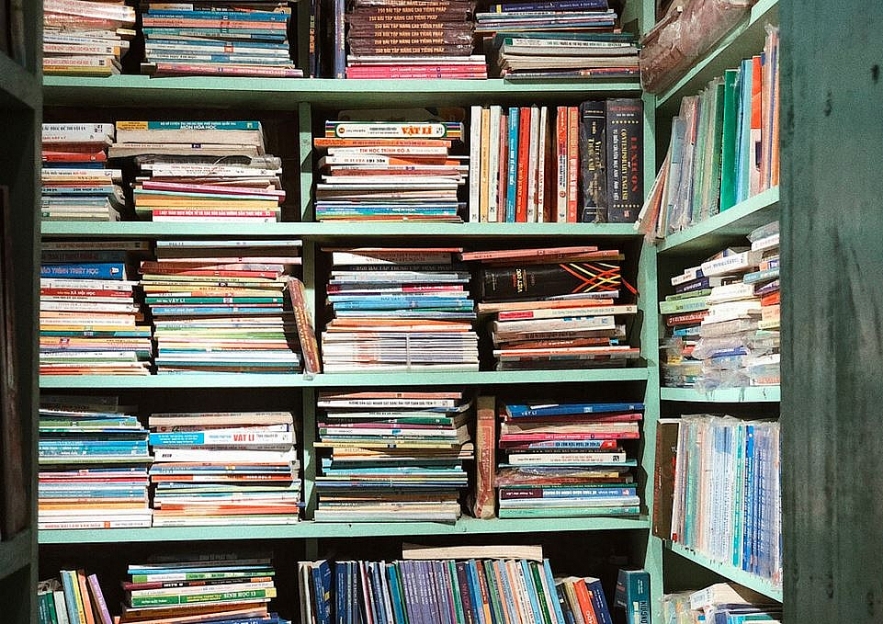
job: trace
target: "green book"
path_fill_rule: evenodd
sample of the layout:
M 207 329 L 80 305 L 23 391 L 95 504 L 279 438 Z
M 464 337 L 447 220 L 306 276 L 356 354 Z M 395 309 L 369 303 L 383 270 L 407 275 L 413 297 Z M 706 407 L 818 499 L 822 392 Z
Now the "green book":
M 711 91 L 710 96 L 711 107 L 709 111 L 707 143 L 705 156 L 700 214 L 703 220 L 719 213 L 719 198 L 721 179 L 721 145 L 723 125 L 724 101 L 724 82 L 722 76 L 712 80 L 709 87 Z
M 736 69 L 725 70 L 724 76 L 723 113 L 721 145 L 720 168 L 721 172 L 720 185 L 719 211 L 722 212 L 733 206 L 736 202 L 736 180 L 737 128 L 739 112 L 739 95 L 738 86 L 740 70 Z

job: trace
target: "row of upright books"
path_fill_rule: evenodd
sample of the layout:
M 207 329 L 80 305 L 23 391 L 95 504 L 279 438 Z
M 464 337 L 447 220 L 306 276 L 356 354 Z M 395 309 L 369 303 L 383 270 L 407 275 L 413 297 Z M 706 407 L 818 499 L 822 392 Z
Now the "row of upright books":
M 471 111 L 470 154 L 469 222 L 633 222 L 644 199 L 639 165 L 643 158 L 643 107 L 640 98 L 612 98 L 586 101 L 576 106 L 472 106 Z
M 668 235 L 705 220 L 779 184 L 779 28 L 769 26 L 763 53 L 743 60 L 738 66 L 713 79 L 697 94 L 684 97 L 677 115 L 672 118 L 670 143 L 660 170 L 644 204 L 636 226 L 651 240 L 663 239 Z
M 404 79 L 429 78 L 484 79 L 490 75 L 509 78 L 629 78 L 638 76 L 637 36 L 622 30 L 619 16 L 606 0 L 560 0 L 550 3 L 519 1 L 478 7 L 473 0 L 457 0 L 441 4 L 400 0 L 311 0 L 308 23 L 299 34 L 292 19 L 292 4 L 275 0 L 252 0 L 245 5 L 227 0 L 199 0 L 182 6 L 141 0 L 133 7 L 121 1 L 50 0 L 44 7 L 43 70 L 50 75 L 108 76 L 125 72 L 163 76 L 208 76 L 378 78 Z M 295 64 L 298 36 L 303 34 L 309 51 L 301 69 Z
M 718 388 L 777 385 L 780 381 L 780 332 L 779 230 L 777 221 L 758 227 L 748 235 L 749 245 L 725 248 L 699 265 L 688 267 L 670 279 L 675 292 L 659 302 L 659 310 L 664 319 L 668 334 L 664 342 L 663 379 L 666 386 L 693 387 L 704 392 Z
M 639 515 L 642 507 L 634 472 L 644 407 L 640 402 L 604 402 L 526 403 L 483 396 L 472 398 L 457 390 L 389 390 L 379 391 L 324 391 L 319 394 L 315 441 L 317 506 L 312 513 L 316 522 L 457 522 L 465 508 L 479 518 L 535 518 Z M 303 504 L 296 422 L 291 411 L 254 411 L 153 412 L 146 416 L 112 396 L 61 396 L 43 395 L 39 413 L 39 469 L 38 523 L 41 530 L 72 529 L 291 524 L 300 521 Z

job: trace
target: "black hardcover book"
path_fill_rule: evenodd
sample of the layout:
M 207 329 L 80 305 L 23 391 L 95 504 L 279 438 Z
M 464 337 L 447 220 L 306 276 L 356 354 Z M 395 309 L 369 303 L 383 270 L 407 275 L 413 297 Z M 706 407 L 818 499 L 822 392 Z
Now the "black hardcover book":
M 606 100 L 592 100 L 583 102 L 579 106 L 579 130 L 578 141 L 580 157 L 579 168 L 581 200 L 579 220 L 583 222 L 606 222 L 608 218 L 608 204 L 606 158 Z
M 478 275 L 479 293 L 482 301 L 500 301 L 518 299 L 540 299 L 550 297 L 591 293 L 602 293 L 608 291 L 618 292 L 621 281 L 620 267 L 618 263 L 606 262 L 576 262 L 572 263 L 543 264 L 502 267 L 489 267 L 481 269 Z
M 609 199 L 607 215 L 607 221 L 613 223 L 630 223 L 635 221 L 644 201 L 642 168 L 643 164 L 643 101 L 639 98 L 615 98 L 606 101 L 607 157 L 607 187 Z

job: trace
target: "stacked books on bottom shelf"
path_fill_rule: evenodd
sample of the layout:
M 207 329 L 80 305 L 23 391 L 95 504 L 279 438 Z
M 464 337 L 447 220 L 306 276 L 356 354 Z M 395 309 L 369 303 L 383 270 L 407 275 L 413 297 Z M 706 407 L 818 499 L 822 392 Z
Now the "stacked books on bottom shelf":
M 747 621 L 765 624 L 782 624 L 782 605 L 757 592 L 732 582 L 714 584 L 695 591 L 674 592 L 663 596 L 662 605 L 663 624 L 697 624 L 711 621 L 723 624 L 740 624 Z
M 671 536 L 673 541 L 714 561 L 724 563 L 766 579 L 775 587 L 782 584 L 782 533 L 779 423 L 774 421 L 743 421 L 729 416 L 682 416 L 677 439 Z
M 156 413 L 149 416 L 150 439 L 155 461 L 150 470 L 150 479 L 155 488 L 153 500 L 155 526 L 177 526 L 271 524 L 292 524 L 298 522 L 301 503 L 301 482 L 299 478 L 299 463 L 295 450 L 296 435 L 292 412 L 268 412 Z
M 168 558 L 144 564 L 129 564 L 127 571 L 131 578 L 123 583 L 125 596 L 118 624 L 137 622 L 145 624 L 160 624 L 170 622 L 212 622 L 220 624 L 239 622 L 257 622 L 269 624 L 289 623 L 270 611 L 268 605 L 277 594 L 275 569 L 269 556 L 231 555 Z
M 617 250 L 600 250 L 593 246 L 463 252 L 459 255 L 463 260 L 480 262 L 477 272 L 479 314 L 494 314 L 488 325 L 497 370 L 581 368 L 623 366 L 640 354 L 640 349 L 620 342 L 628 337 L 626 318 L 633 316 L 637 309 L 633 304 L 616 305 L 623 282 L 619 265 L 624 256 Z
M 501 420 L 499 446 L 502 458 L 498 465 L 496 479 L 499 502 L 499 518 L 539 517 L 575 517 L 633 515 L 640 513 L 640 502 L 632 472 L 637 460 L 629 457 L 624 448 L 624 441 L 638 439 L 644 406 L 640 403 L 564 403 L 530 404 L 503 402 L 500 408 Z
M 453 262 L 453 258 L 462 248 L 437 247 L 433 248 L 326 248 L 333 264 L 327 290 L 327 301 L 333 313 L 321 337 L 324 372 L 358 372 L 424 370 L 451 370 L 466 371 L 478 369 L 478 337 L 473 328 L 474 304 L 467 289 L 471 274 Z
M 148 502 L 148 466 L 151 460 L 148 448 L 148 432 L 131 412 L 135 408 L 121 405 L 116 397 L 80 397 L 43 395 L 39 411 L 38 528 L 42 530 L 147 527 L 151 526 L 151 512 Z
M 318 407 L 324 411 L 319 423 L 317 449 L 330 449 L 330 454 L 320 457 L 321 472 L 316 478 L 318 505 L 314 517 L 317 521 L 432 521 L 455 522 L 461 515 L 461 496 L 469 481 L 462 463 L 474 459 L 470 430 L 474 416 L 471 402 L 465 399 L 461 391 L 372 391 L 348 393 L 328 391 L 320 393 Z
M 294 265 L 300 262 L 297 246 L 258 241 L 237 241 L 215 240 L 191 241 L 157 241 L 157 261 L 143 261 L 140 266 L 146 303 L 153 319 L 157 349 L 156 365 L 158 374 L 204 373 L 295 373 L 300 371 L 301 357 L 293 311 L 286 306 L 285 291 Z

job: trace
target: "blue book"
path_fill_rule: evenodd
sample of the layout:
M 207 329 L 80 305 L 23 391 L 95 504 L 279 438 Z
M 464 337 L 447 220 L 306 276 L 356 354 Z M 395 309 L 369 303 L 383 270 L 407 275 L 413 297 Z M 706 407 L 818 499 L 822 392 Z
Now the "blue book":
M 79 616 L 77 605 L 77 596 L 79 592 L 76 576 L 76 572 L 71 570 L 62 570 L 59 572 L 65 599 L 67 613 L 70 624 L 85 624 Z
M 331 597 L 332 589 L 331 585 L 332 579 L 331 567 L 327 561 L 322 560 L 313 564 L 310 571 L 316 598 L 316 612 L 318 624 L 332 624 L 332 610 Z
M 738 90 L 739 100 L 737 122 L 737 148 L 735 168 L 736 176 L 736 193 L 735 200 L 737 204 L 749 198 L 749 169 L 752 161 L 751 124 L 751 105 L 753 74 L 752 65 L 752 58 L 741 60 L 739 73 Z
M 385 567 L 390 596 L 390 600 L 393 611 L 393 622 L 400 623 L 408 622 L 405 611 L 405 601 L 398 567 L 394 564 L 387 564 Z
M 183 18 L 185 23 L 188 19 L 198 20 L 196 19 L 238 21 L 281 22 L 287 22 L 290 16 L 288 13 L 267 11 L 259 11 L 191 10 L 157 9 L 153 8 L 144 13 L 144 17 L 158 17 Z
M 614 597 L 614 609 L 619 611 L 625 616 L 623 621 L 627 624 L 651 624 L 650 595 L 650 577 L 648 572 L 642 569 L 623 569 L 619 570 Z M 600 580 L 597 585 L 600 589 Z M 612 624 L 612 620 L 608 622 Z
M 347 597 L 346 562 L 334 562 L 335 587 L 334 598 L 335 605 L 334 610 L 334 620 L 335 624 L 347 624 L 346 611 Z
M 505 409 L 510 418 L 520 418 L 585 414 L 644 411 L 644 403 L 612 402 L 608 403 L 560 403 L 538 404 L 505 404 Z
M 40 271 L 40 278 L 89 279 L 100 279 L 123 280 L 126 274 L 126 264 L 122 262 L 80 262 L 76 263 L 51 263 L 41 264 Z
M 519 136 L 519 121 L 520 109 L 516 106 L 508 108 L 508 133 L 506 195 L 505 215 L 504 222 L 514 222 L 516 211 L 516 193 L 518 162 Z
M 476 615 L 476 621 L 480 624 L 494 624 L 492 619 L 488 619 L 482 592 L 480 590 L 477 564 L 476 560 L 472 559 L 465 564 L 466 577 L 469 585 L 470 599 L 473 607 L 473 611 Z
M 531 612 L 533 617 L 533 621 L 543 623 L 544 619 L 540 602 L 540 592 L 541 588 L 538 588 L 534 582 L 534 578 L 527 560 L 522 559 L 515 563 L 520 567 L 520 574 L 522 575 L 527 592 L 527 597 L 531 608 Z
M 564 613 L 563 607 L 565 602 L 564 597 L 559 594 L 551 568 L 549 560 L 544 558 L 542 562 L 542 569 L 541 571 L 544 576 L 547 591 L 554 592 L 550 600 L 554 611 L 554 622 L 564 622 L 568 621 Z

